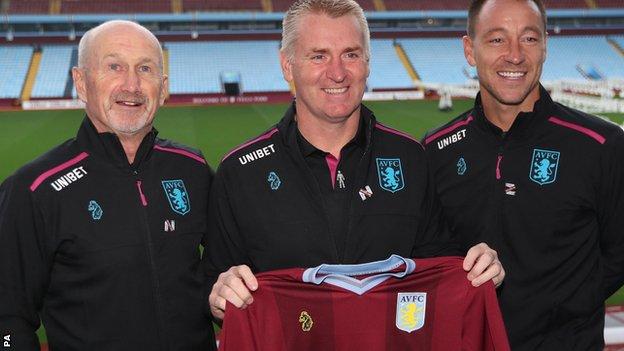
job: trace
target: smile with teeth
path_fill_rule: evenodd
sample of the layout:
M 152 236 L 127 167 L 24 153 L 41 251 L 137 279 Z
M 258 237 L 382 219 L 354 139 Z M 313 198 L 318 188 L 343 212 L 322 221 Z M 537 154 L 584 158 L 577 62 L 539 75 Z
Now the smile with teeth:
M 118 104 L 126 106 L 131 106 L 133 107 L 142 105 L 143 104 L 139 102 L 127 101 L 117 101 L 117 105 Z
M 498 71 L 497 74 L 505 78 L 520 78 L 526 75 L 526 72 L 508 71 Z
M 340 88 L 324 88 L 323 91 L 329 94 L 341 94 L 347 91 L 348 88 L 347 87 L 344 87 Z

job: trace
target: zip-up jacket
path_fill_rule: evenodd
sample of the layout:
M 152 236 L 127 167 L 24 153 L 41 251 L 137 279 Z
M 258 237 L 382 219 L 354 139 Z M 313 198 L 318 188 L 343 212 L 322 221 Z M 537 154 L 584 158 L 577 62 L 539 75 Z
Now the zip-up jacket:
M 142 141 L 132 166 L 128 162 L 119 139 L 112 133 L 98 133 L 86 117 L 76 137 L 56 147 L 7 178 L 0 188 L 0 334 L 6 350 L 31 351 L 40 349 L 35 332 L 42 320 L 46 330 L 50 349 L 68 351 L 103 350 L 210 350 L 214 348 L 214 338 L 209 318 L 204 314 L 199 245 L 206 230 L 206 214 L 209 188 L 213 175 L 200 152 L 156 137 L 154 129 Z
M 279 123 L 258 137 L 243 144 L 226 155 L 218 169 L 211 192 L 209 211 L 209 236 L 204 257 L 209 282 L 213 282 L 219 273 L 234 265 L 248 264 L 255 273 L 284 268 L 315 266 L 324 263 L 361 263 L 383 259 L 392 254 L 414 257 L 422 257 L 457 254 L 455 247 L 450 246 L 444 231 L 440 229 L 440 207 L 435 204 L 423 147 L 410 136 L 378 123 L 370 110 L 362 106 L 360 118 L 364 118 L 365 148 L 352 178 L 355 182 L 348 200 L 346 235 L 339 235 L 347 241 L 341 253 L 329 228 L 328 211 L 319 183 L 302 156 L 296 133 L 295 108 L 293 104 Z
M 479 95 L 474 108 L 425 136 L 425 147 L 445 216 L 452 231 L 458 236 L 465 247 L 483 241 L 498 252 L 506 272 L 506 279 L 499 289 L 499 299 L 513 350 L 603 350 L 604 301 L 624 283 L 624 131 L 615 124 L 553 102 L 544 88 L 540 86 L 540 98 L 531 113 L 520 113 L 509 130 L 504 132 L 485 119 Z

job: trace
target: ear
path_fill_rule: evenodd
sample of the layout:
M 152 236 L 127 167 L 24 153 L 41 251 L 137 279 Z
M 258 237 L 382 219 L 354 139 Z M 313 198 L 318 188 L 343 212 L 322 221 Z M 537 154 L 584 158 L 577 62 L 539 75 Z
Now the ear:
M 73 67 L 71 72 L 75 88 L 79 99 L 85 103 L 87 103 L 86 75 L 86 73 L 84 69 L 77 67 Z
M 163 74 L 162 82 L 162 86 L 160 96 L 160 103 L 159 101 L 160 106 L 162 106 L 169 95 L 168 76 L 165 74 Z
M 283 51 L 280 51 L 280 64 L 284 78 L 287 82 L 292 83 L 293 79 L 292 68 L 292 64 L 288 59 L 286 55 Z
M 464 54 L 467 61 L 471 66 L 476 66 L 476 61 L 474 57 L 473 41 L 468 35 L 464 35 L 462 39 Z

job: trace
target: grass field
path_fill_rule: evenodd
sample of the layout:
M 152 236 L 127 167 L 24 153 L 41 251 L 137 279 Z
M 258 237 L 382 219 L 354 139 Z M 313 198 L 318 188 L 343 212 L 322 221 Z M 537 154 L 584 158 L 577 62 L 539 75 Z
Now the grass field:
M 287 106 L 283 104 L 266 104 L 260 105 L 215 106 L 207 107 L 163 107 L 156 118 L 156 124 L 161 136 L 201 149 L 212 167 L 216 168 L 221 157 L 233 147 L 254 136 L 277 122 L 281 117 Z M 25 163 L 65 140 L 74 136 L 83 116 L 83 111 L 49 111 L 23 112 L 0 112 L 0 182 Z M 439 112 L 436 101 L 370 102 L 366 104 L 375 112 L 378 119 L 383 123 L 407 132 L 420 139 L 426 130 L 439 126 L 472 106 L 472 100 L 455 100 L 452 112 Z M 610 304 L 624 304 L 624 290 L 620 290 L 607 302 Z M 624 122 L 624 114 L 607 114 L 609 118 L 620 125 Z M 40 331 L 40 337 L 45 339 L 44 333 Z

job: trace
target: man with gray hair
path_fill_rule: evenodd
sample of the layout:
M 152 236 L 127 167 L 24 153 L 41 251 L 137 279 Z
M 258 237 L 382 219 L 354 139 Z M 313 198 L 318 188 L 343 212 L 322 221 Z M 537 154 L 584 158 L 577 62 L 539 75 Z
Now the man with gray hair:
M 79 44 L 79 66 L 73 68 L 72 73 L 78 96 L 85 103 L 86 115 L 76 137 L 67 141 L 20 169 L 0 186 L 0 332 L 6 350 L 39 350 L 39 345 L 35 332 L 43 320 L 50 348 L 63 351 L 106 350 L 211 350 L 215 346 L 211 323 L 203 312 L 202 281 L 197 269 L 200 260 L 199 245 L 206 227 L 207 196 L 213 174 L 200 152 L 158 137 L 152 123 L 157 110 L 164 102 L 167 89 L 167 76 L 163 74 L 162 50 L 156 37 L 141 25 L 127 21 L 109 21 L 85 33 Z
M 296 88 L 296 99 L 278 124 L 258 137 L 236 148 L 225 156 L 217 172 L 211 194 L 209 210 L 209 234 L 204 262 L 211 290 L 209 302 L 213 317 L 223 319 L 227 302 L 238 308 L 245 308 L 253 302 L 251 291 L 258 290 L 258 281 L 253 274 L 283 268 L 315 266 L 324 263 L 356 264 L 384 259 L 393 254 L 409 257 L 431 257 L 458 253 L 449 243 L 440 222 L 441 215 L 435 198 L 422 147 L 412 137 L 377 122 L 372 112 L 361 104 L 369 72 L 370 42 L 367 21 L 361 8 L 354 0 L 298 0 L 291 7 L 284 17 L 281 62 L 284 78 Z M 478 286 L 492 279 L 499 284 L 505 275 L 495 253 L 484 244 L 478 244 L 469 250 L 463 266 L 474 286 Z

